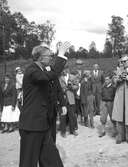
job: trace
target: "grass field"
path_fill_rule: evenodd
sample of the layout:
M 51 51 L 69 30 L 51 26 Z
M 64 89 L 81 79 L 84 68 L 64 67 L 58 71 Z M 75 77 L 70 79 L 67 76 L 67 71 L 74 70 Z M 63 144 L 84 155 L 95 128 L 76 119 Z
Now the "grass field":
M 69 69 L 74 70 L 78 69 L 79 70 L 91 70 L 94 63 L 95 65 L 95 63 L 99 64 L 100 68 L 105 72 L 105 74 L 112 71 L 112 70 L 116 69 L 117 64 L 117 60 L 119 59 L 116 58 L 101 58 L 97 59 L 82 59 L 82 64 L 78 64 L 76 63 L 76 59 L 70 59 L 67 63 L 66 65 Z M 17 66 L 21 66 L 24 71 L 25 69 L 31 62 L 31 60 L 14 60 L 16 61 L 12 61 L 6 62 L 6 69 L 7 73 L 12 74 L 14 77 L 15 73 L 15 69 Z M 4 67 L 5 67 L 4 63 L 0 63 L 0 80 L 3 77 L 4 73 Z

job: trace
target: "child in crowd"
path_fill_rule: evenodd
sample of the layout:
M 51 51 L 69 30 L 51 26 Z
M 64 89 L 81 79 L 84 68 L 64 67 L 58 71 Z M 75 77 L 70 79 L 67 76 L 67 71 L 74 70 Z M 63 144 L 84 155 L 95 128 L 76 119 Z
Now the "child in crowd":
M 91 88 L 91 83 L 89 79 L 89 76 L 86 72 L 83 77 L 83 80 L 81 81 L 80 94 L 81 108 L 82 113 L 82 117 L 81 122 L 83 123 L 84 122 L 84 124 L 87 128 L 88 126 L 88 119 L 87 104 L 87 99 L 88 93 Z M 84 120 L 83 119 L 84 117 Z
M 76 131 L 75 132 L 76 126 L 76 120 L 77 122 L 76 118 L 77 120 L 76 116 L 75 111 L 76 113 L 76 106 L 75 99 L 75 95 L 72 84 L 71 82 L 68 82 L 67 91 L 66 89 L 67 103 L 68 103 L 67 106 L 68 112 L 69 124 L 70 134 L 72 134 L 76 136 L 78 135 Z
M 112 117 L 113 103 L 115 95 L 115 88 L 113 84 L 112 83 L 112 78 L 111 80 L 110 76 L 106 76 L 108 77 L 105 77 L 105 82 L 102 88 L 101 97 L 102 95 L 102 100 L 100 108 L 100 115 L 101 127 L 101 131 L 99 135 L 99 137 L 103 137 L 106 133 L 105 130 L 105 126 L 107 121 L 107 117 L 109 113 L 109 115 L 110 119 L 113 125 L 113 132 L 112 136 L 114 137 L 116 134 L 116 125 L 115 121 L 112 120 Z

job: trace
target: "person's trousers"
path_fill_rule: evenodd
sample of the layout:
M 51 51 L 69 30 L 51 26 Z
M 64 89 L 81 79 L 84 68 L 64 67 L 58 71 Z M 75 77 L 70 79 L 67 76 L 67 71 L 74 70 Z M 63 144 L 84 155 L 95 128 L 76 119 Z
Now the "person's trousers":
M 96 115 L 99 115 L 100 113 L 100 109 L 101 97 L 101 93 L 97 92 L 93 95 L 95 95 L 96 107 L 96 112 L 95 110 Z
M 87 125 L 88 125 L 88 118 L 87 105 L 84 103 L 82 104 L 81 105 L 82 114 L 84 118 L 84 124 Z
M 128 125 L 126 125 L 122 122 L 117 122 L 117 130 L 118 134 L 116 138 L 116 140 L 122 142 L 123 141 L 127 141 L 128 143 Z
M 55 144 L 54 145 L 53 139 L 49 130 L 48 130 L 41 132 L 27 131 L 23 130 L 19 130 L 21 138 L 20 143 L 20 158 L 19 167 L 37 167 L 37 164 L 39 164 L 39 167 L 63 167 L 63 164 L 58 151 Z
M 77 98 L 75 99 L 76 105 L 76 113 L 78 118 L 78 114 L 79 115 L 82 117 L 81 104 L 81 102 L 79 98 Z
M 112 119 L 112 114 L 113 106 L 113 102 L 111 101 L 102 101 L 100 107 L 100 120 L 102 124 L 106 124 L 108 115 L 109 115 L 111 122 L 114 123 L 114 121 Z
M 77 119 L 75 113 L 75 105 L 68 105 L 68 111 L 69 123 L 70 133 L 73 133 L 75 131 Z
M 94 127 L 94 117 L 93 119 L 94 115 L 94 110 L 92 109 L 88 109 L 88 115 L 89 119 L 90 127 Z
M 83 103 L 81 104 L 82 116 L 87 117 L 88 117 L 87 108 L 87 104 Z
M 115 133 L 116 135 L 116 130 L 117 132 L 116 127 L 116 121 L 112 120 L 112 116 L 113 106 L 113 101 L 101 101 L 100 110 L 100 120 L 102 125 L 101 130 L 103 133 L 105 131 L 105 127 L 107 120 L 108 114 L 112 123 L 113 127 L 112 131 L 114 132 L 112 132 L 114 136 Z
M 51 132 L 51 134 L 53 138 L 54 143 L 56 143 L 56 131 L 57 133 L 56 126 L 56 116 L 53 118 L 52 118 L 50 126 Z
M 66 132 L 66 115 L 61 115 L 60 118 L 60 128 L 61 134 L 65 134 Z

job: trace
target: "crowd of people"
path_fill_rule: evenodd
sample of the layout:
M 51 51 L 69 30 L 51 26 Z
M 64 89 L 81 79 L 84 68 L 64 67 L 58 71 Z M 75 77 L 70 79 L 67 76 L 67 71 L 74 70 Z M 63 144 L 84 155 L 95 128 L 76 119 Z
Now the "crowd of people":
M 101 91 L 104 83 L 104 75 L 102 71 L 100 69 L 98 64 L 94 64 L 92 70 L 93 71 L 85 71 L 81 73 L 79 72 L 70 72 L 70 70 L 69 69 L 65 69 L 60 77 L 60 82 L 63 92 L 66 101 L 68 113 L 67 112 L 66 118 L 62 118 L 65 116 L 61 116 L 60 125 L 61 134 L 65 137 L 66 131 L 66 123 L 69 123 L 70 134 L 79 135 L 76 133 L 77 127 L 78 129 L 77 121 L 80 120 L 80 123 L 85 126 L 88 127 L 94 128 L 94 121 L 93 117 L 100 114 Z
M 15 83 L 10 74 L 6 74 L 3 81 L 0 86 L 0 97 L 1 123 L 2 129 L 1 133 L 12 132 L 16 129 L 19 129 L 21 139 L 20 142 L 20 167 L 31 167 L 39 162 L 40 167 L 44 166 L 62 167 L 63 165 L 56 146 L 56 133 L 59 129 L 62 137 L 66 137 L 67 131 L 72 135 L 77 136 L 78 135 L 78 123 L 89 128 L 95 128 L 95 121 L 94 117 L 98 115 L 100 116 L 101 128 L 99 133 L 99 137 L 102 137 L 106 135 L 106 130 L 105 126 L 107 122 L 107 117 L 109 116 L 113 127 L 112 132 L 112 136 L 116 138 L 116 143 L 119 144 L 124 141 L 128 142 L 128 106 L 126 101 L 128 94 L 128 55 L 124 55 L 119 59 L 117 69 L 110 74 L 104 75 L 104 72 L 100 68 L 98 64 L 94 64 L 91 71 L 87 70 L 79 71 L 75 70 L 75 71 L 70 70 L 70 68 L 64 67 L 68 58 L 66 56 L 66 52 L 71 45 L 68 42 L 58 45 L 57 52 L 54 57 L 54 61 L 51 56 L 52 52 L 46 45 L 41 45 L 34 47 L 32 53 L 33 63 L 25 69 L 24 73 L 20 66 L 16 68 Z M 57 120 L 59 120 L 59 126 L 56 127 Z
M 106 133 L 105 128 L 107 122 L 108 114 L 113 127 L 112 132 L 112 136 L 116 138 L 116 143 L 119 144 L 124 141 L 128 141 L 128 115 L 126 99 L 127 99 L 128 69 L 128 56 L 124 54 L 118 61 L 117 69 L 106 75 L 100 69 L 98 64 L 93 65 L 92 71 L 85 71 L 80 76 L 79 73 L 75 74 L 75 75 L 70 72 L 66 69 L 60 78 L 60 82 L 65 96 L 66 98 L 68 111 L 66 117 L 68 117 L 69 127 L 75 127 L 70 129 L 76 130 L 78 127 L 76 123 L 79 119 L 81 124 L 87 127 L 94 128 L 94 116 L 99 115 L 100 117 L 101 127 L 99 133 L 99 137 L 103 137 Z M 63 137 L 65 137 L 66 128 L 60 128 Z M 61 122 L 66 126 L 66 118 Z M 70 130 L 71 135 L 73 130 Z M 78 135 L 76 132 L 74 135 Z M 65 124 L 63 123 L 65 119 Z

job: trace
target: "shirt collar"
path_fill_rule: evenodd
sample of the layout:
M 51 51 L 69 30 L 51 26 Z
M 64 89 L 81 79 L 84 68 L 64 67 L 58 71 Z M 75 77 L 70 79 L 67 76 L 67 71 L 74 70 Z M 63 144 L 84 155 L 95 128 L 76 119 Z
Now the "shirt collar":
M 111 83 L 105 86 L 107 87 L 107 88 L 111 86 L 113 84 Z
M 44 71 L 42 64 L 39 62 L 35 62 L 36 65 L 43 71 Z

